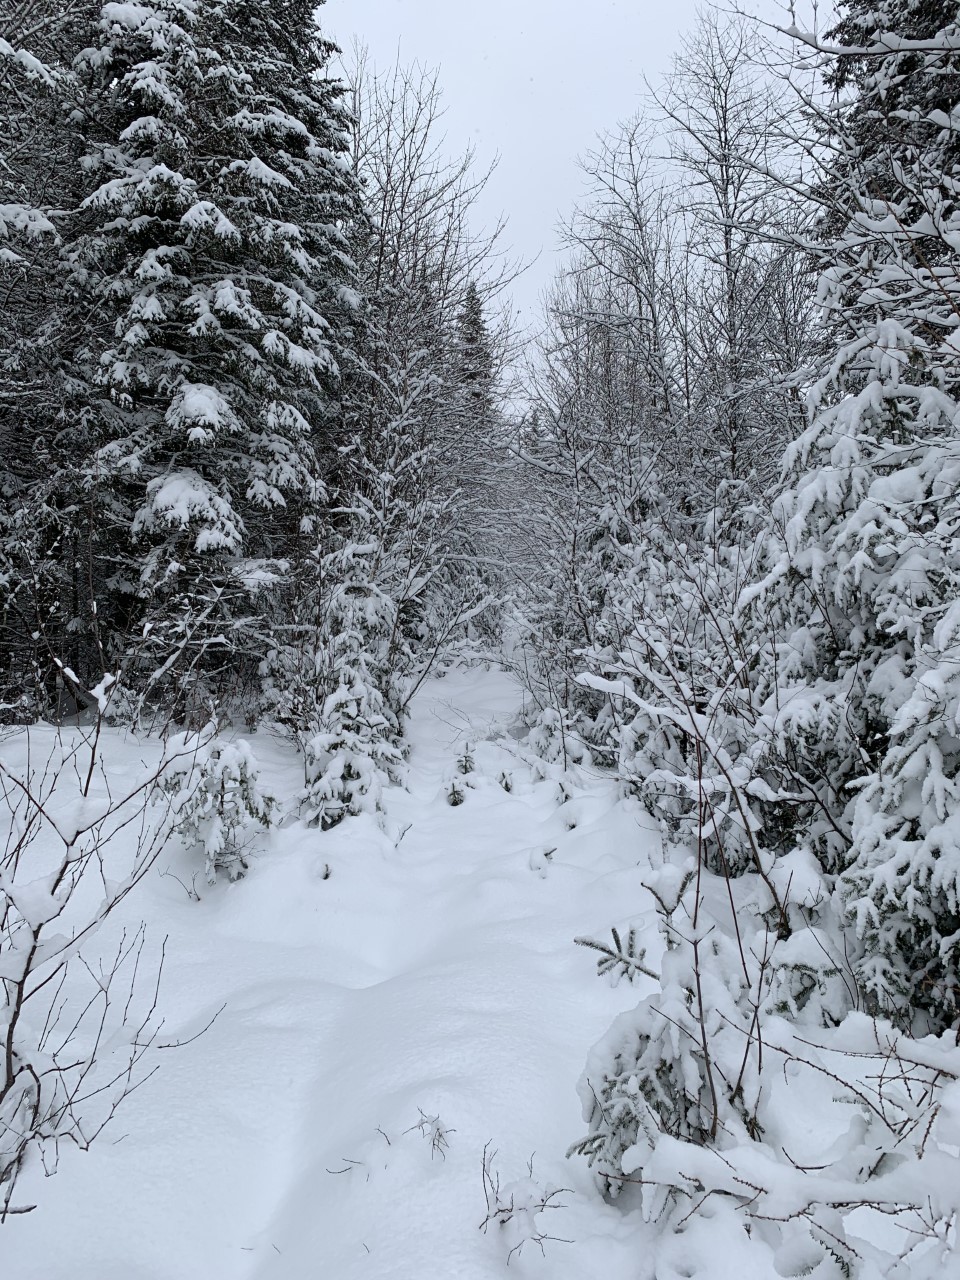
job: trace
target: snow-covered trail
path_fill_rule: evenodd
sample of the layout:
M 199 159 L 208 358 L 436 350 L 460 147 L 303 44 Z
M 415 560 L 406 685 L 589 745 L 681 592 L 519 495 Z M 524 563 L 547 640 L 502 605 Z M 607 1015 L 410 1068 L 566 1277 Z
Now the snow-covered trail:
M 582 1162 L 565 1160 L 563 1151 L 583 1130 L 575 1087 L 588 1048 L 638 992 L 597 981 L 589 953 L 572 945 L 577 933 L 603 934 L 647 905 L 639 884 L 654 841 L 634 809 L 619 804 L 603 778 L 561 806 L 556 782 L 536 779 L 504 732 L 521 695 L 507 675 L 470 669 L 430 682 L 418 697 L 412 722 L 408 789 L 390 791 L 386 832 L 361 819 L 323 835 L 296 827 L 276 832 L 243 883 L 217 888 L 193 904 L 172 879 L 155 877 L 138 905 L 154 934 L 170 934 L 164 1001 L 171 1026 L 187 1033 L 223 1003 L 226 1007 L 210 1031 L 185 1048 L 162 1054 L 161 1071 L 130 1099 L 114 1127 L 89 1154 L 67 1153 L 55 1180 L 22 1188 L 41 1208 L 0 1228 L 0 1273 L 8 1280 L 443 1280 L 535 1275 L 555 1280 L 636 1280 L 646 1275 L 641 1224 L 600 1202 Z M 495 1226 L 479 1231 L 486 1212 L 480 1164 L 487 1143 L 498 1152 L 492 1165 L 504 1184 L 525 1176 L 528 1159 L 539 1184 L 569 1188 L 539 1226 L 566 1241 L 528 1246 L 505 1267 L 512 1239 Z M 279 746 L 261 738 L 255 748 L 278 774 L 292 767 Z M 447 1149 L 434 1152 L 422 1117 L 440 1117 Z M 457 762 L 469 745 L 475 768 L 461 776 Z M 464 786 L 463 804 L 447 803 L 453 779 Z

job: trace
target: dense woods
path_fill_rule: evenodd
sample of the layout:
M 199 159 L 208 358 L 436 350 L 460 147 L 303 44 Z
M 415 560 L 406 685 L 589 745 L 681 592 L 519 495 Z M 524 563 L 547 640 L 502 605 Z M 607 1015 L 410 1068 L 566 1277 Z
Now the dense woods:
M 237 831 L 283 820 L 329 830 L 353 815 L 381 814 L 390 786 L 403 783 L 409 705 L 426 677 L 458 663 L 501 663 L 525 686 L 528 714 L 514 735 L 562 789 L 598 770 L 661 834 L 661 860 L 637 883 L 657 909 L 663 956 L 655 966 L 617 932 L 600 963 L 649 988 L 592 1051 L 581 1084 L 586 1131 L 566 1138 L 607 1196 L 676 1234 L 708 1207 L 715 1230 L 728 1219 L 764 1274 L 931 1277 L 955 1260 L 956 1197 L 926 1158 L 957 1143 L 956 1110 L 940 1103 L 960 1072 L 960 54 L 957 7 L 939 0 L 844 0 L 826 32 L 774 31 L 747 19 L 706 13 L 637 117 L 617 124 L 583 160 L 584 198 L 565 220 L 565 258 L 536 335 L 516 332 L 506 301 L 515 272 L 501 226 L 478 231 L 475 205 L 488 177 L 471 154 L 446 154 L 438 77 L 419 66 L 378 69 L 362 49 L 342 58 L 304 0 L 146 0 L 128 4 L 13 0 L 0 26 L 0 714 L 10 730 L 42 721 L 129 729 L 167 744 L 155 785 L 178 832 L 204 848 L 207 878 L 244 875 Z M 0 1218 L 33 1143 L 68 1132 L 74 1104 L 49 1103 L 23 1000 L 44 976 L 43 917 L 18 895 L 39 800 L 9 784 L 12 838 L 0 856 L 0 1038 Z M 859 1126 L 806 1163 L 786 1153 L 771 1078 L 801 1063 L 858 1101 Z M 275 801 L 260 791 L 255 758 L 230 735 L 243 726 L 283 734 L 302 758 L 303 784 Z M 890 1249 L 851 1242 L 844 1216 L 859 1205 L 892 1217 L 902 1232 Z M 63 902 L 81 878 L 69 842 L 52 895 Z M 71 934 L 80 939 L 130 891 L 124 887 Z M 153 865 L 143 845 L 130 887 Z

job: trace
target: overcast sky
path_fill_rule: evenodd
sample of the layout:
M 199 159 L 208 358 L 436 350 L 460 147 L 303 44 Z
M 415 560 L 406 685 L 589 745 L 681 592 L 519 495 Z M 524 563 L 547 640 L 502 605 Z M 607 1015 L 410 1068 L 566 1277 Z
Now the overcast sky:
M 535 319 L 538 295 L 554 273 L 557 220 L 567 215 L 582 189 L 576 158 L 590 148 L 596 136 L 635 112 L 646 76 L 654 80 L 667 69 L 683 32 L 695 22 L 697 0 L 328 0 L 320 15 L 326 31 L 346 50 L 355 36 L 368 45 L 376 64 L 391 65 L 399 49 L 402 62 L 420 61 L 440 69 L 447 107 L 446 131 L 452 151 L 473 140 L 481 161 L 502 157 L 487 193 L 484 215 L 492 221 L 501 210 L 509 220 L 507 236 L 516 252 L 529 260 L 542 251 L 540 261 L 514 287 L 515 301 L 524 321 Z

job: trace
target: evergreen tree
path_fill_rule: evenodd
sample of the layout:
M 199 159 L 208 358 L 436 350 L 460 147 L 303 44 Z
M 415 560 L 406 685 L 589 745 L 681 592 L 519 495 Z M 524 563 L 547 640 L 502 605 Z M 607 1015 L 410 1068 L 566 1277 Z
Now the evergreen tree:
M 458 377 L 465 390 L 468 402 L 477 421 L 482 422 L 489 419 L 492 410 L 494 375 L 494 364 L 489 333 L 484 315 L 483 303 L 475 282 L 471 281 L 468 285 L 457 324 L 455 354 L 459 366 Z
M 402 725 L 388 684 L 395 671 L 389 652 L 397 632 L 397 605 L 379 584 L 376 561 L 383 550 L 376 542 L 347 542 L 323 564 L 332 586 L 320 643 L 316 649 L 314 676 L 321 695 L 313 732 L 305 741 L 305 787 L 299 812 L 306 823 L 328 829 L 348 816 L 364 812 L 379 813 L 383 784 L 396 778 L 402 759 L 399 743 Z
M 141 633 L 148 658 L 142 671 L 193 673 L 179 691 L 251 673 L 262 655 L 250 597 L 269 567 L 300 558 L 302 539 L 312 545 L 339 432 L 339 361 L 357 311 L 346 235 L 358 216 L 357 194 L 346 160 L 340 85 L 322 76 L 333 47 L 319 35 L 306 0 L 161 0 L 139 6 L 105 4 L 96 44 L 78 60 L 87 96 L 83 232 L 65 249 L 74 307 L 91 307 L 105 323 L 77 353 L 77 366 L 87 386 L 90 445 L 82 470 L 92 516 L 91 576 L 114 663 Z
M 761 669 L 776 746 L 804 797 L 806 836 L 827 872 L 840 873 L 840 898 L 861 942 L 858 974 L 873 1008 L 921 1026 L 944 1027 L 957 1016 L 960 862 L 954 831 L 959 754 L 955 734 L 955 602 L 960 581 L 960 546 L 954 477 L 960 457 L 960 368 L 956 336 L 960 283 L 954 125 L 960 57 L 955 49 L 955 6 L 888 2 L 878 5 L 847 4 L 838 32 L 851 42 L 833 70 L 834 83 L 853 90 L 825 117 L 839 160 L 816 195 L 834 192 L 813 253 L 821 268 L 821 300 L 832 345 L 810 397 L 812 424 L 787 455 L 786 488 L 775 509 L 767 577 L 758 598 L 780 639 Z

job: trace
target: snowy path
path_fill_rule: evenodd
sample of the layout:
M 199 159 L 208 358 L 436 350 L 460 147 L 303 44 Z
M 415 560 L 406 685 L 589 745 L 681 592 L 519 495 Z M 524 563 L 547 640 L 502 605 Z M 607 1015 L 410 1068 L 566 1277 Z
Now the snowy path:
M 164 999 L 173 1026 L 189 1030 L 226 1001 L 215 1027 L 192 1045 L 162 1056 L 161 1071 L 129 1102 L 115 1129 L 87 1156 L 69 1152 L 55 1180 L 32 1188 L 42 1208 L 1 1229 L 0 1274 L 14 1280 L 476 1280 L 508 1274 L 558 1280 L 643 1280 L 642 1226 L 600 1202 L 580 1162 L 565 1161 L 564 1150 L 582 1131 L 575 1085 L 589 1047 L 638 993 L 597 981 L 589 954 L 571 944 L 577 933 L 603 933 L 646 904 L 639 884 L 651 842 L 634 813 L 617 806 L 606 781 L 561 807 L 554 781 L 536 781 L 502 734 L 520 694 L 500 672 L 466 671 L 429 683 L 416 702 L 408 789 L 390 792 L 387 835 L 363 819 L 325 835 L 293 827 L 276 833 L 245 881 L 190 902 L 172 879 L 155 877 L 140 904 L 155 935 L 171 935 Z M 541 1225 L 572 1243 L 547 1243 L 545 1259 L 532 1244 L 505 1269 L 509 1244 L 495 1226 L 485 1236 L 481 1154 L 488 1142 L 499 1152 L 495 1164 L 505 1184 L 523 1176 L 532 1153 L 537 1181 L 572 1189 Z M 445 794 L 468 742 L 476 759 L 463 804 L 451 807 Z M 416 1128 L 422 1111 L 448 1129 L 445 1159 Z M 257 754 L 272 751 L 271 772 L 292 767 L 277 745 L 260 740 Z M 514 777 L 509 795 L 497 780 L 505 769 Z

